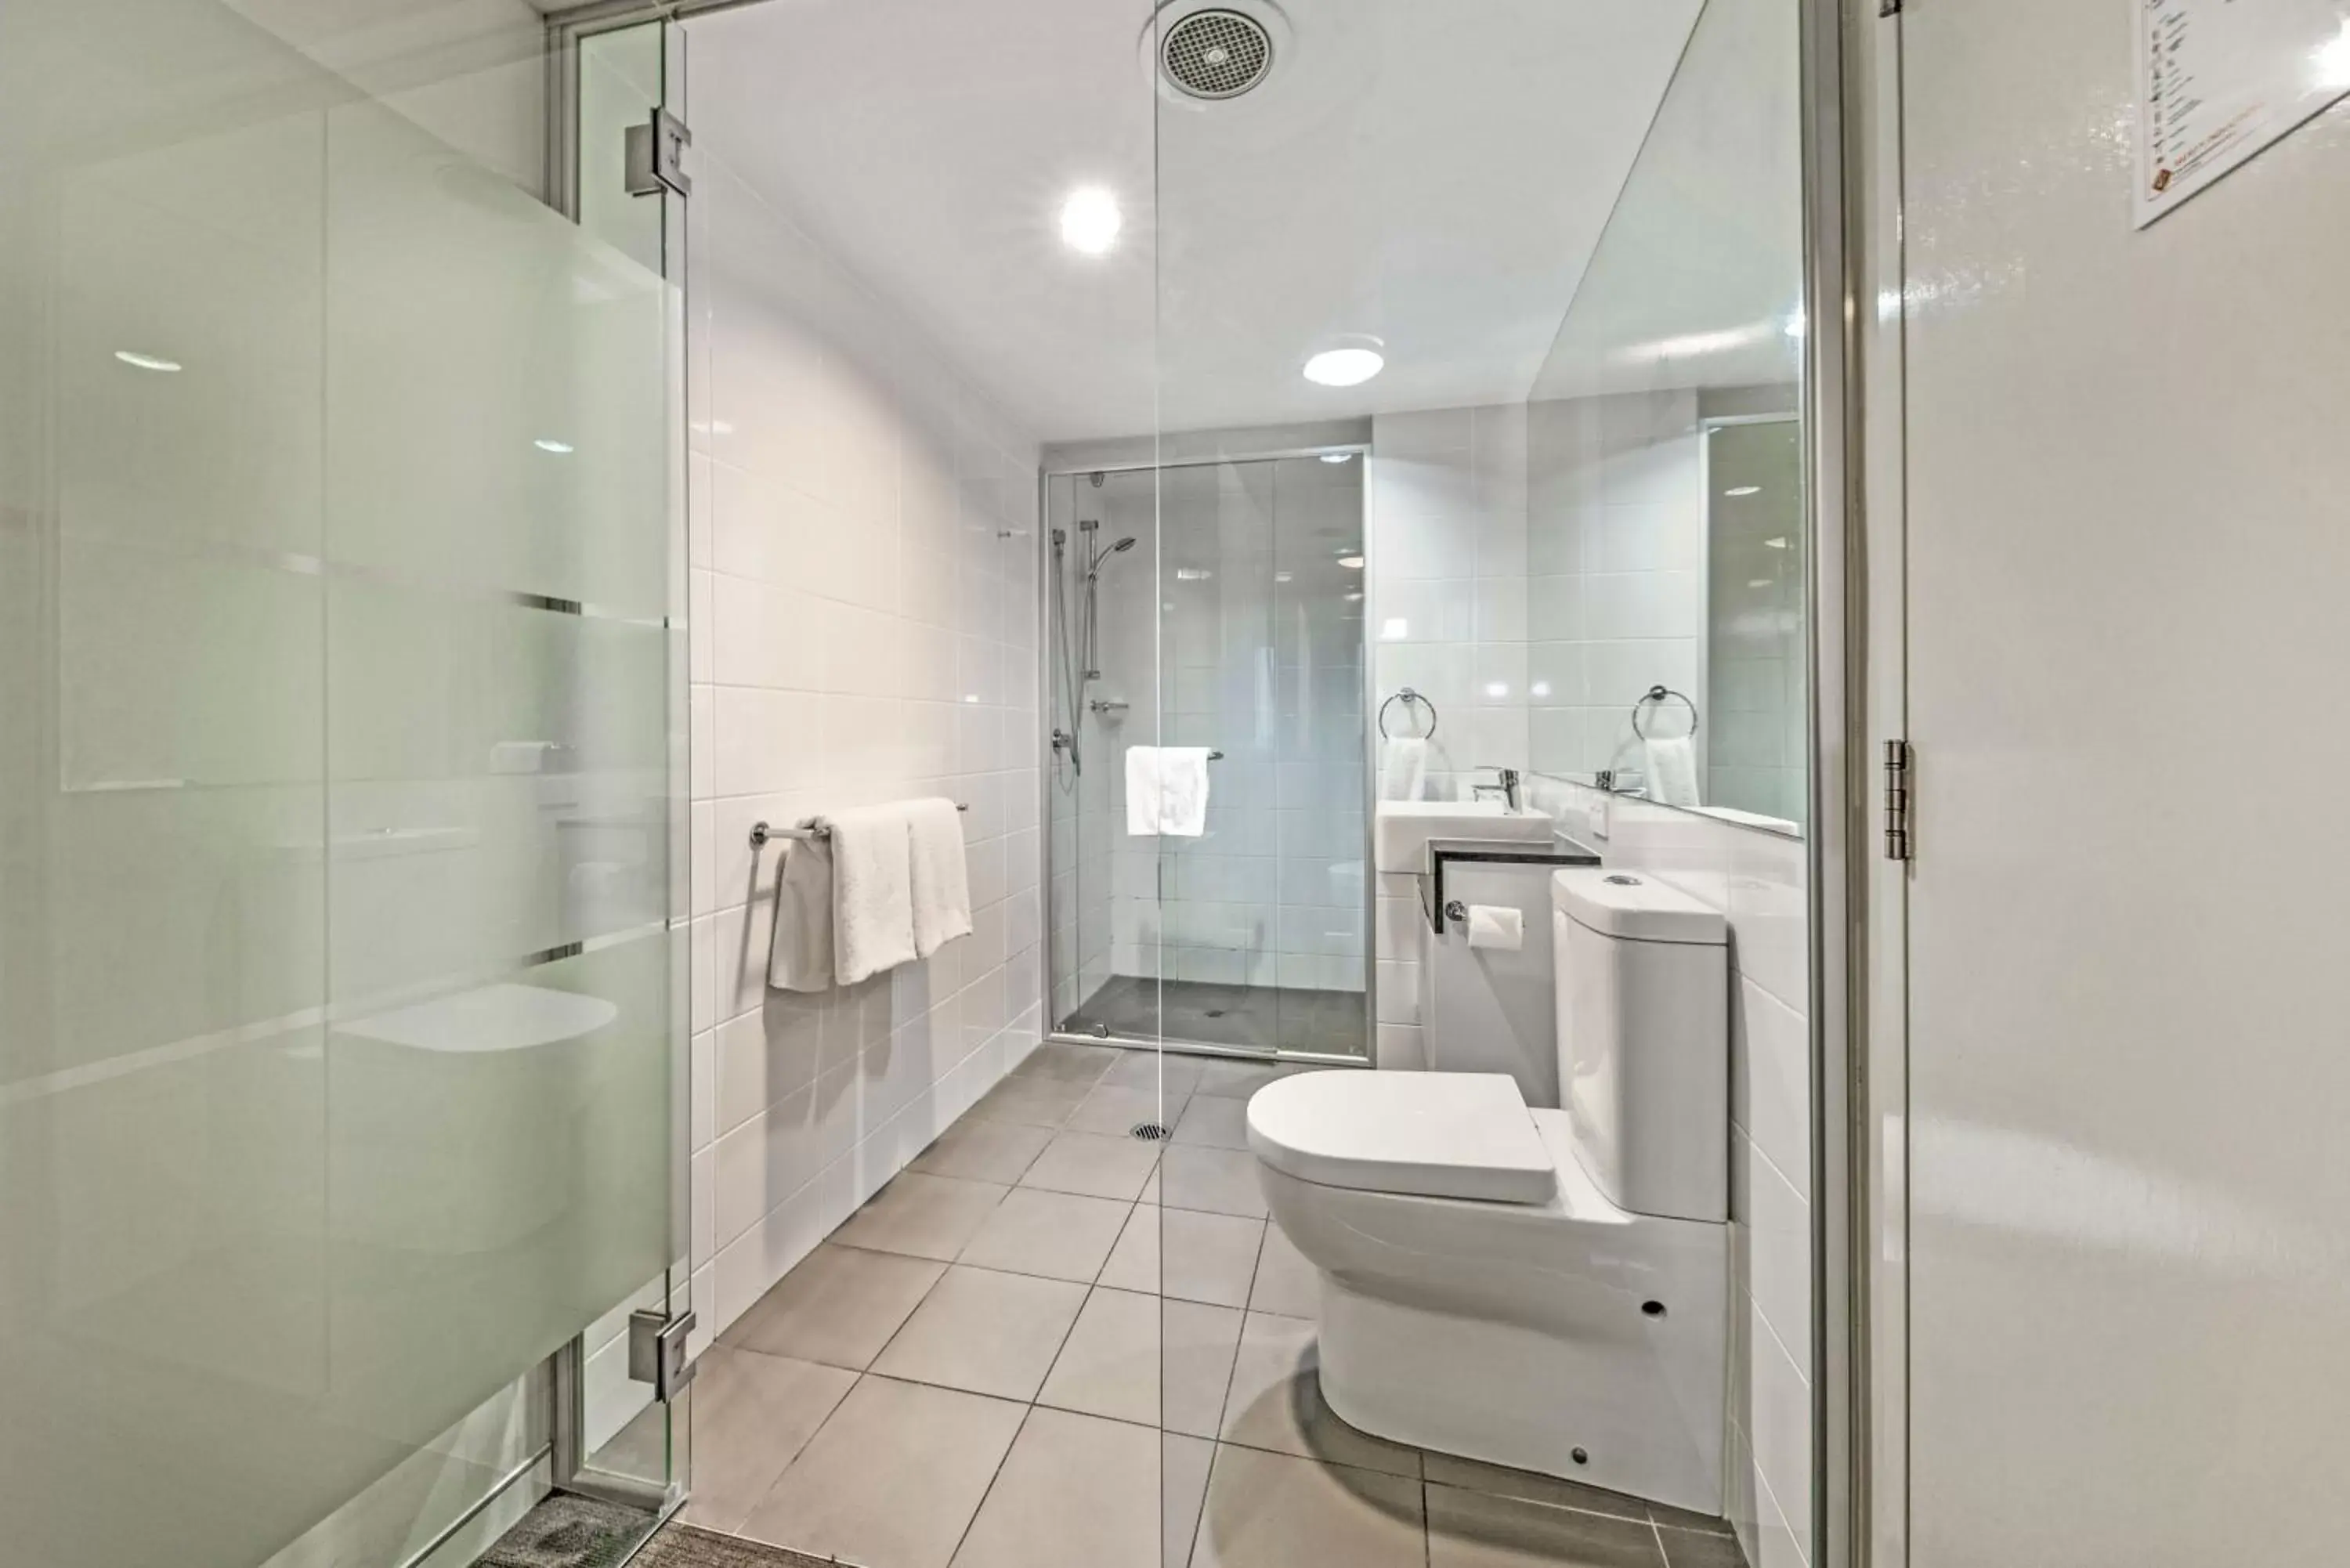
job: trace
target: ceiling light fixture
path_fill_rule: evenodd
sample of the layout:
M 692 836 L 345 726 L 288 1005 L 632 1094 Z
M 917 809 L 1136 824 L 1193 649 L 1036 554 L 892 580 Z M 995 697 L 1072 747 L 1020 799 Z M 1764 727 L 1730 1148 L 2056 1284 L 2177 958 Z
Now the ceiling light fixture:
M 172 373 L 181 371 L 183 368 L 181 363 L 159 357 L 126 349 L 114 351 L 114 356 L 119 361 L 138 369 L 157 372 Z
M 1122 226 L 1122 215 L 1115 197 L 1106 188 L 1082 187 L 1071 192 L 1062 206 L 1059 221 L 1061 236 L 1071 248 L 1088 255 L 1102 255 L 1111 249 Z
M 575 447 L 569 443 L 547 438 L 538 438 L 534 441 L 533 445 L 541 451 L 558 455 L 567 455 L 575 452 Z
M 1372 348 L 1349 347 L 1326 350 L 1313 355 L 1304 363 L 1303 373 L 1305 379 L 1320 385 L 1342 388 L 1359 385 L 1378 375 L 1384 367 L 1384 357 Z

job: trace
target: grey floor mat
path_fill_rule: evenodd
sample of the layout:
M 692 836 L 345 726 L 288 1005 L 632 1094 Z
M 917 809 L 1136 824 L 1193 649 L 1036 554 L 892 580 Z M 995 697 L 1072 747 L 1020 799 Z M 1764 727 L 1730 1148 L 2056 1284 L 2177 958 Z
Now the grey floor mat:
M 499 1539 L 477 1563 L 476 1568 L 615 1568 L 643 1540 L 653 1521 L 651 1514 L 569 1493 L 551 1493 Z
M 830 1560 L 674 1523 L 663 1528 L 631 1563 L 630 1568 L 830 1568 Z

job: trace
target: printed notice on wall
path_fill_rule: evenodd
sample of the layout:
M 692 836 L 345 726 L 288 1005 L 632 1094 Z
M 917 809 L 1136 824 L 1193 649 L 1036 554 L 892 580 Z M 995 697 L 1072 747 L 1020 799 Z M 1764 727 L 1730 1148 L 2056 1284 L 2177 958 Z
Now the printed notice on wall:
M 2143 229 L 2350 92 L 2350 0 L 2129 0 L 2137 11 L 2140 112 L 2136 220 Z

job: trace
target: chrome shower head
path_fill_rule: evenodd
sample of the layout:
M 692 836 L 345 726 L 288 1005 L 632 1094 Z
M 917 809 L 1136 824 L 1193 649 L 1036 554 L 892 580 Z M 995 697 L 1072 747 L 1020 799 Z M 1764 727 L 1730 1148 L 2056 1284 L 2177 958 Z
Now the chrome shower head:
M 1121 538 L 1113 545 L 1110 554 L 1122 553 L 1134 547 L 1137 542 L 1134 536 L 1128 535 Z

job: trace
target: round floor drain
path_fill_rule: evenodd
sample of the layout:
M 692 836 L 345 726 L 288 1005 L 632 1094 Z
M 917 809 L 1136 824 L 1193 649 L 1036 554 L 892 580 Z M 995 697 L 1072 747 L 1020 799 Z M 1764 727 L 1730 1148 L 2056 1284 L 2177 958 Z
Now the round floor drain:
M 1169 1128 L 1159 1124 L 1146 1121 L 1135 1125 L 1129 1129 L 1131 1137 L 1145 1141 L 1165 1141 L 1170 1136 Z

